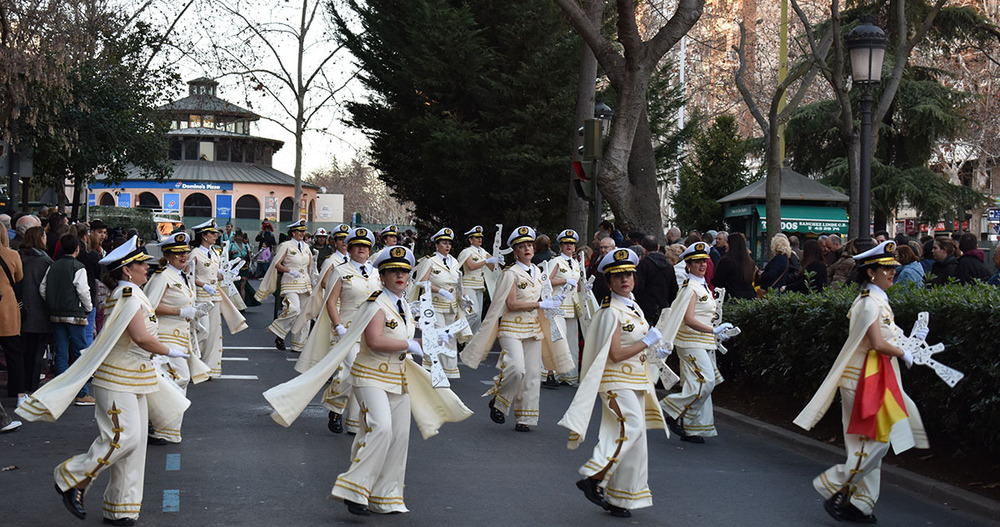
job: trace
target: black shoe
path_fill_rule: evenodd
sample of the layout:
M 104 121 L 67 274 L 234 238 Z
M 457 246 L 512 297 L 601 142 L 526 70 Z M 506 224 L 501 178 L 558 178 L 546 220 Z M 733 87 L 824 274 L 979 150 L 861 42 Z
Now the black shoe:
M 120 527 L 130 527 L 135 525 L 137 520 L 133 518 L 128 518 L 110 519 L 105 517 L 103 519 L 103 523 L 112 525 Z
M 329 430 L 333 433 L 338 434 L 342 433 L 344 429 L 343 425 L 342 414 L 330 411 L 328 415 L 329 418 L 328 425 Z
M 609 506 L 604 498 L 603 493 L 600 488 L 598 480 L 591 478 L 585 478 L 576 482 L 576 486 L 581 490 L 589 501 L 599 506 L 607 511 Z
M 84 519 L 86 516 L 86 512 L 83 503 L 84 491 L 79 489 L 73 488 L 63 491 L 56 485 L 55 487 L 58 493 L 62 495 L 62 500 L 65 507 L 75 516 L 80 519 Z
M 362 516 L 367 516 L 371 514 L 367 506 L 365 505 L 348 500 L 345 499 L 344 502 L 347 506 L 349 513 Z
M 275 346 L 277 350 L 283 351 L 286 349 L 284 341 L 281 337 L 276 337 L 275 342 Z
M 555 389 L 559 387 L 559 382 L 556 380 L 554 375 L 550 373 L 542 384 L 542 388 L 543 387 L 551 389 Z
M 522 424 L 521 425 L 520 423 L 515 425 L 515 429 L 513 429 L 517 432 L 530 432 L 530 429 L 528 425 Z
M 686 435 L 682 435 L 680 438 L 681 441 L 686 442 L 697 444 L 705 444 L 705 440 L 702 436 Z
M 631 513 L 629 509 L 627 509 L 608 504 L 608 510 L 611 516 L 620 517 L 626 518 L 631 517 Z
M 170 444 L 170 442 L 163 438 L 152 436 L 147 436 L 147 444 L 150 445 L 157 445 L 157 446 Z
M 844 507 L 842 516 L 845 520 L 857 523 L 872 524 L 877 524 L 877 519 L 874 514 L 865 514 L 859 509 L 851 503 L 849 503 Z
M 844 510 L 847 499 L 846 495 L 841 492 L 837 492 L 828 499 L 824 501 L 824 509 L 831 517 L 837 521 L 841 521 L 843 518 Z
M 683 428 L 677 420 L 664 411 L 663 414 L 664 419 L 670 431 L 674 434 L 682 438 L 686 435 Z
M 505 415 L 499 410 L 495 406 L 495 397 L 490 400 L 489 405 L 490 413 L 490 417 L 492 421 L 498 424 L 505 424 Z

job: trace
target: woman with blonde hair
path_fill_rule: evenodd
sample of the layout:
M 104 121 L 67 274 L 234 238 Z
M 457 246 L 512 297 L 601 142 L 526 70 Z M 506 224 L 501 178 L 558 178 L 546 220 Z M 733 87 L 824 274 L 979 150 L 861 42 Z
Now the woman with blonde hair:
M 770 251 L 771 257 L 755 284 L 760 292 L 772 289 L 780 290 L 787 282 L 790 262 L 791 249 L 789 241 L 787 237 L 780 233 L 772 238 L 770 245 Z

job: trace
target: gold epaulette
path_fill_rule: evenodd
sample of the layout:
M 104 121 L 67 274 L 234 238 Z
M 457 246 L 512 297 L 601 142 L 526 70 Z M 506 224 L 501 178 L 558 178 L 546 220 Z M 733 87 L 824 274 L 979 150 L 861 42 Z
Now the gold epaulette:
M 131 297 L 132 295 L 132 288 L 130 287 L 125 287 L 122 292 L 122 297 Z
M 601 308 L 605 308 L 610 306 L 611 300 L 610 294 L 609 296 L 607 296 L 603 299 L 601 304 Z
M 866 288 L 866 289 L 862 291 L 860 296 L 863 298 L 868 297 L 870 294 L 870 290 Z
M 376 290 L 368 297 L 367 301 L 375 301 L 382 291 L 380 290 Z
M 221 256 L 223 250 L 222 247 L 217 246 L 213 246 L 214 249 L 217 254 Z
M 687 287 L 689 284 L 690 279 L 685 279 L 682 285 L 682 289 L 684 287 Z
M 166 267 L 160 267 L 154 271 L 154 274 L 159 274 L 165 271 Z

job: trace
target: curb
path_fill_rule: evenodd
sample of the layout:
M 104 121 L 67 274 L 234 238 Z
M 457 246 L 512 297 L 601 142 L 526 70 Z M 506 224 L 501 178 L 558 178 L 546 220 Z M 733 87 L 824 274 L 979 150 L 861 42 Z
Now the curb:
M 981 520 L 997 522 L 996 518 L 1000 516 L 1000 502 L 979 495 L 949 484 L 935 480 L 908 470 L 882 463 L 882 482 L 895 485 L 924 499 L 947 508 L 975 516 Z M 844 455 L 843 449 L 721 407 L 715 406 L 716 420 L 755 435 L 788 443 L 796 450 L 808 456 L 833 463 L 841 461 Z

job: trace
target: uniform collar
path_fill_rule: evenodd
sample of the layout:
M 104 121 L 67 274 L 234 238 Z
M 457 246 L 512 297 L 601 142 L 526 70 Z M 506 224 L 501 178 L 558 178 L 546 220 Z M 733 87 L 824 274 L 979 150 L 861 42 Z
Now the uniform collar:
M 704 277 L 699 277 L 692 274 L 688 274 L 687 276 L 687 280 L 691 282 L 697 283 L 702 285 L 706 287 L 707 283 Z
M 630 308 L 634 307 L 635 301 L 628 297 L 621 296 L 613 292 L 612 291 L 611 295 L 613 299 L 618 301 L 622 303 L 625 307 Z
M 365 269 L 366 273 L 370 270 L 367 262 L 361 263 L 357 262 L 352 259 L 352 260 L 349 261 L 354 265 L 355 269 L 359 271 L 360 272 L 362 268 Z
M 867 289 L 871 297 L 876 297 L 888 302 L 888 297 L 885 291 L 876 285 L 871 283 L 867 284 Z
M 403 300 L 387 288 L 382 289 L 381 294 L 386 296 L 390 303 L 395 305 L 398 301 Z M 404 301 L 404 306 L 406 305 Z
M 183 277 L 184 276 L 182 270 L 179 269 L 173 266 L 174 265 L 167 264 L 167 267 L 172 270 L 176 272 L 178 275 Z
M 449 262 L 449 255 L 446 255 L 436 251 L 435 255 L 440 257 L 442 261 L 446 264 Z
M 207 247 L 203 245 L 198 247 L 200 249 L 206 253 L 207 255 L 211 255 L 212 252 L 210 247 Z
M 534 278 L 534 275 L 532 270 L 532 266 L 529 264 L 524 264 L 521 262 L 517 260 L 515 260 L 516 265 L 526 272 L 527 274 L 533 278 Z

